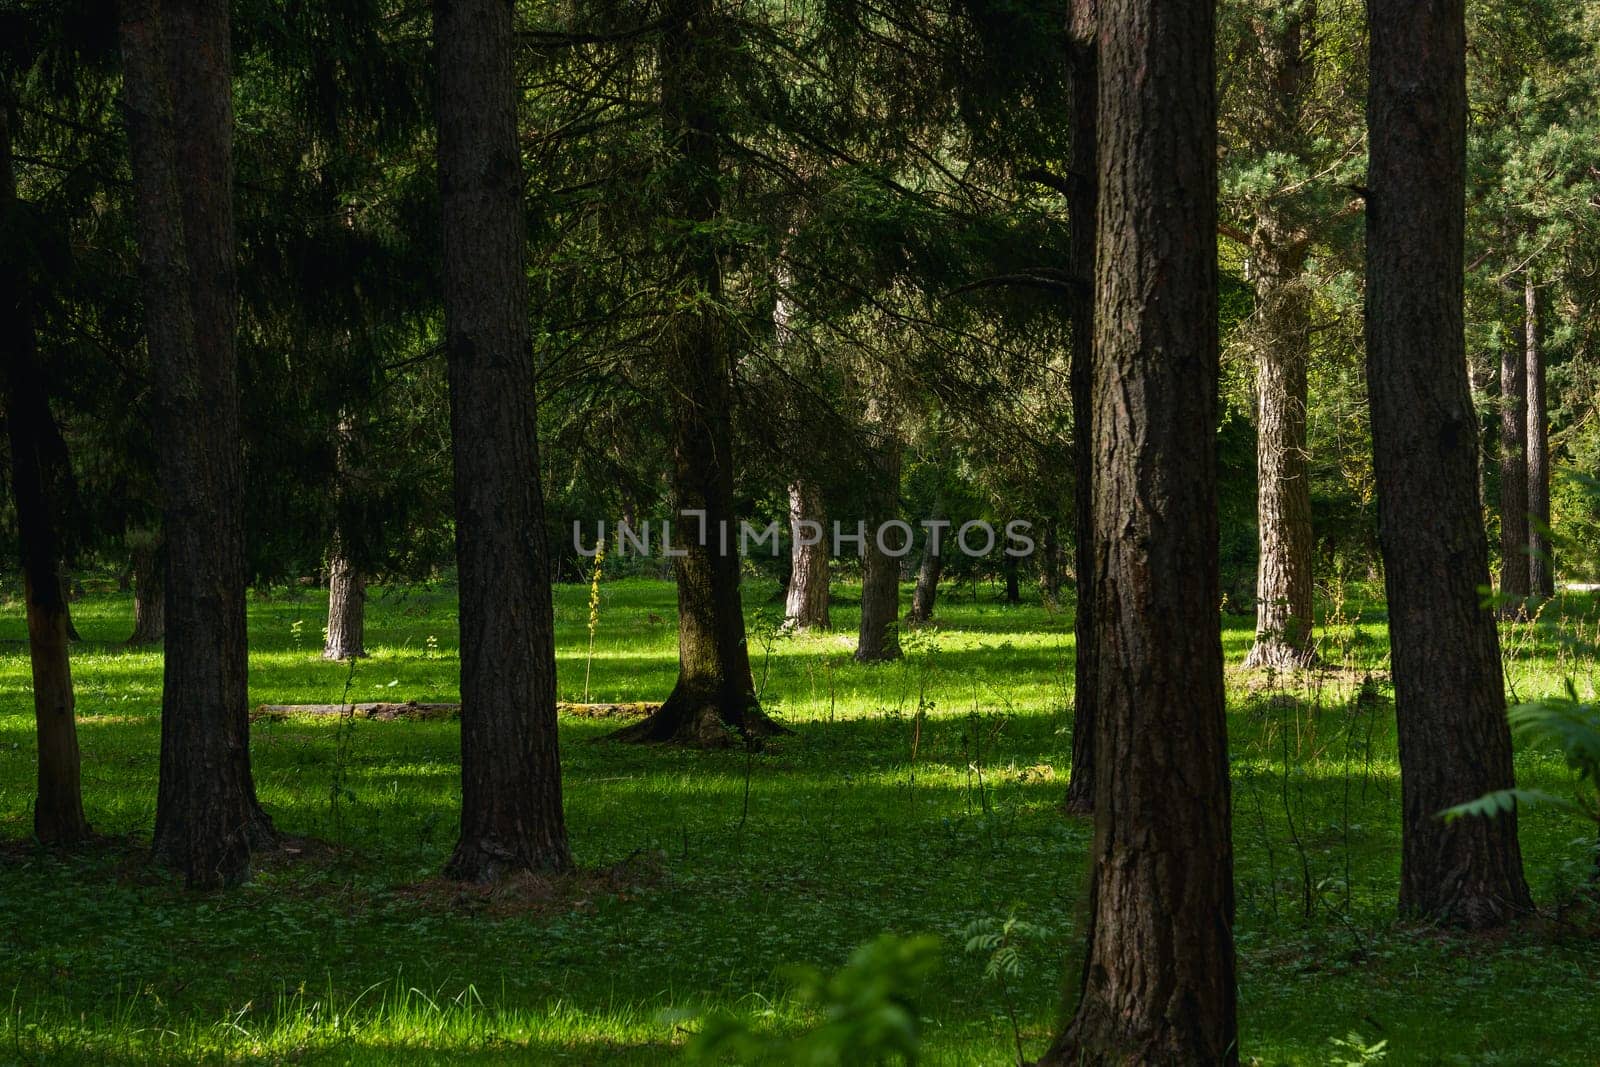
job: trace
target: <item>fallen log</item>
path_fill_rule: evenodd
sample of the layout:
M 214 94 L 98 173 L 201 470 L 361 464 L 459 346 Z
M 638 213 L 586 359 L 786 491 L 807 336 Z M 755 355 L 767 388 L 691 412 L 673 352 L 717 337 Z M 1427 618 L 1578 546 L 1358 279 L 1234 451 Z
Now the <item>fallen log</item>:
M 261 704 L 251 716 L 251 722 L 264 720 L 278 722 L 293 716 L 318 717 L 349 717 L 381 721 L 407 720 L 416 721 L 455 719 L 460 715 L 460 703 L 426 703 L 412 701 L 345 704 Z M 556 706 L 559 714 L 585 718 L 647 717 L 660 707 L 660 703 L 640 702 L 610 703 L 561 703 Z

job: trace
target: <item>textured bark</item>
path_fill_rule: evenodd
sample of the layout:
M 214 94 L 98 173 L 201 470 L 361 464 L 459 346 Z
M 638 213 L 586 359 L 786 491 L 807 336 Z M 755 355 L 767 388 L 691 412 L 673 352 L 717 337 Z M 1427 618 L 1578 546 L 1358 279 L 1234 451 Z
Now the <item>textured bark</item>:
M 525 241 L 512 0 L 437 0 L 434 8 L 439 70 L 439 167 L 442 197 L 445 318 L 455 476 L 456 542 L 460 589 L 462 800 L 460 837 L 444 873 L 462 881 L 489 882 L 521 870 L 561 871 L 572 866 L 563 814 L 555 686 L 554 622 L 539 471 L 534 381 L 527 318 L 523 253 Z
M 1304 249 L 1298 238 L 1275 236 L 1277 219 L 1258 219 L 1256 253 L 1253 258 L 1259 332 L 1257 336 L 1257 448 L 1259 547 L 1256 638 L 1245 665 L 1252 667 L 1296 668 L 1309 665 L 1313 660 L 1313 538 L 1306 428 L 1307 371 L 1309 355 L 1310 312 L 1309 295 L 1299 279 Z
M 922 625 L 931 621 L 936 606 L 938 587 L 943 565 L 942 538 L 937 544 L 931 533 L 926 539 L 922 558 L 920 562 L 908 619 L 914 625 Z
M 723 287 L 718 247 L 710 225 L 721 213 L 719 178 L 722 133 L 718 94 L 723 78 L 724 28 L 712 0 L 674 0 L 668 5 L 659 58 L 662 126 L 672 162 L 667 178 L 674 223 L 670 253 L 676 299 L 661 332 L 662 362 L 670 388 L 673 496 L 680 515 L 673 532 L 683 554 L 674 559 L 679 611 L 679 677 L 660 710 L 644 722 L 613 734 L 615 740 L 722 747 L 782 731 L 759 707 L 751 672 L 740 597 L 733 487 L 731 393 L 733 370 L 727 333 L 720 318 Z
M 1306 428 L 1307 372 L 1310 350 L 1311 315 L 1310 294 L 1300 279 L 1309 238 L 1290 219 L 1282 199 L 1271 196 L 1257 209 L 1250 248 L 1256 310 L 1255 329 L 1259 552 L 1256 639 L 1246 663 L 1249 667 L 1296 668 L 1313 661 L 1313 538 Z M 1257 30 L 1267 97 L 1259 138 L 1271 150 L 1289 151 L 1300 132 L 1302 101 L 1313 71 L 1304 38 L 1315 17 L 1315 5 L 1308 3 L 1263 20 Z
M 1069 204 L 1069 249 L 1072 283 L 1067 306 L 1071 330 L 1070 389 L 1074 428 L 1075 620 L 1074 710 L 1072 731 L 1070 776 L 1064 806 L 1069 813 L 1084 815 L 1093 811 L 1095 791 L 1094 742 L 1098 678 L 1095 639 L 1094 541 L 1093 360 L 1094 355 L 1096 218 L 1098 207 L 1098 89 L 1097 0 L 1073 0 L 1068 30 L 1072 107 L 1072 156 Z
M 1549 534 L 1550 493 L 1546 377 L 1542 341 L 1541 302 L 1533 274 L 1529 271 L 1525 280 L 1525 337 L 1526 359 L 1528 532 L 1529 556 L 1529 591 L 1534 597 L 1549 598 L 1554 594 L 1552 545 Z
M 1437 815 L 1447 807 L 1514 784 L 1496 625 L 1477 592 L 1489 582 L 1486 541 L 1475 488 L 1477 424 L 1466 381 L 1463 315 L 1463 264 L 1466 103 L 1463 0 L 1368 0 L 1371 24 L 1366 325 L 1370 408 L 1396 699 L 1403 808 L 1400 908 L 1407 915 L 1456 926 L 1487 927 L 1503 923 L 1530 907 L 1513 815 L 1446 823 Z
M 1096 737 L 1097 775 L 1087 952 L 1076 1014 L 1043 1060 L 1060 1064 L 1232 1064 L 1237 1062 L 1232 856 L 1222 653 L 1216 615 L 1219 596 L 1215 438 L 1218 375 L 1213 5 L 1203 0 L 1103 0 L 1099 5 L 1100 191 L 1094 379 L 1096 636 L 1099 655 Z
M 342 550 L 342 542 L 336 538 L 329 560 L 329 603 L 326 640 L 322 657 L 332 660 L 345 660 L 367 656 L 364 644 L 364 611 L 366 595 L 365 578 Z
M 1527 436 L 1526 365 L 1523 345 L 1505 346 L 1501 363 L 1500 434 L 1500 490 L 1501 552 L 1500 593 L 1503 600 L 1501 612 L 1506 619 L 1524 616 L 1530 587 L 1528 506 L 1529 502 Z
M 27 264 L 21 261 L 20 245 L 0 251 L 0 344 L 7 433 L 11 463 L 11 484 L 21 552 L 37 740 L 37 788 L 34 806 L 34 833 L 40 842 L 51 845 L 70 843 L 88 837 L 90 830 L 82 806 L 79 750 L 75 722 L 75 698 L 69 656 L 69 620 L 59 565 L 62 549 L 59 525 L 59 490 L 69 478 L 65 445 L 50 409 L 38 363 Z M 18 205 L 9 124 L 10 101 L 0 94 L 0 229 L 13 232 Z
M 197 887 L 235 884 L 249 876 L 251 848 L 272 843 L 273 828 L 256 799 L 249 758 L 242 481 L 237 388 L 235 244 L 232 205 L 232 109 L 228 5 L 222 0 L 131 0 L 122 7 L 121 36 L 142 292 L 156 391 L 156 427 L 167 555 L 166 620 L 160 771 L 152 854 Z
M 798 479 L 789 486 L 789 503 L 792 543 L 792 567 L 786 594 L 785 619 L 801 630 L 830 629 L 830 558 L 829 529 L 820 489 L 810 480 Z M 807 538 L 817 535 L 816 544 L 801 544 L 802 534 Z M 815 523 L 815 527 L 800 525 L 804 522 Z
M 345 525 L 345 514 L 351 479 L 356 475 L 352 469 L 356 427 L 355 420 L 347 414 L 341 417 L 335 430 L 336 446 L 336 520 L 328 559 L 329 603 L 323 659 L 344 660 L 365 657 L 364 632 L 366 585 L 365 576 L 351 558 L 349 529 Z
M 134 629 L 127 642 L 130 646 L 160 642 L 165 637 L 165 547 L 160 537 L 153 537 L 134 545 L 130 551 L 134 599 Z
M 873 447 L 868 459 L 869 476 L 872 480 L 869 492 L 870 503 L 865 523 L 865 536 L 861 550 L 862 570 L 861 608 L 855 659 L 860 662 L 872 663 L 898 659 L 902 654 L 897 627 L 899 618 L 899 559 L 882 551 L 877 534 L 882 523 L 894 518 L 898 501 L 901 467 L 901 445 L 884 424 L 877 427 L 882 437 Z M 885 531 L 884 543 L 898 550 L 898 530 Z

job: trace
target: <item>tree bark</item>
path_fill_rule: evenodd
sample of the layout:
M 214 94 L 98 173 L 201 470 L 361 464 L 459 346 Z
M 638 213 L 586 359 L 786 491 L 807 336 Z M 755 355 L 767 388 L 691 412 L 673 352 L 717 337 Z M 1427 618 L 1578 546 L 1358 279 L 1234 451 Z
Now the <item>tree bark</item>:
M 1019 564 L 1015 557 L 1006 556 L 1002 563 L 1006 604 L 1014 606 L 1021 604 Z
M 0 251 L 0 347 L 5 351 L 3 374 L 6 425 L 10 451 L 12 491 L 21 549 L 38 752 L 34 831 L 41 844 L 68 844 L 90 836 L 81 798 L 81 767 L 75 720 L 75 698 L 69 654 L 69 619 L 60 568 L 62 540 L 59 528 L 59 490 L 70 478 L 65 444 L 49 407 L 47 391 L 38 365 L 29 272 L 20 241 Z M 11 145 L 9 96 L 0 94 L 0 229 L 16 233 L 18 204 Z
M 1271 196 L 1257 211 L 1251 250 L 1256 309 L 1255 323 L 1259 550 L 1256 637 L 1246 662 L 1247 667 L 1293 669 L 1313 662 L 1313 539 L 1306 427 L 1307 383 L 1311 325 L 1310 294 L 1300 279 L 1309 238 L 1291 222 L 1281 198 Z M 1300 134 L 1302 102 L 1312 71 L 1304 39 L 1315 16 L 1314 4 L 1305 4 L 1276 18 L 1268 17 L 1258 30 L 1268 101 L 1261 141 L 1275 151 L 1289 151 Z
M 228 5 L 222 0 L 129 0 L 122 9 L 121 33 L 142 289 L 156 391 L 156 427 L 167 552 L 166 602 L 169 637 L 164 660 L 160 773 L 152 851 L 157 860 L 181 872 L 192 888 L 236 884 L 249 876 L 251 849 L 272 843 L 273 827 L 256 800 L 249 755 L 242 480 L 237 388 L 235 247 L 232 201 L 232 107 Z
M 1041 545 L 1041 590 L 1047 606 L 1053 609 L 1059 601 L 1061 582 L 1061 550 L 1057 519 L 1052 517 L 1044 522 Z
M 1525 316 L 1527 427 L 1527 467 L 1529 558 L 1529 592 L 1536 597 L 1546 599 L 1554 595 L 1552 545 L 1549 533 L 1550 493 L 1546 379 L 1543 351 L 1540 293 L 1530 269 L 1525 276 Z
M 827 519 L 820 490 L 813 481 L 801 478 L 789 485 L 789 503 L 792 544 L 792 567 L 786 594 L 785 619 L 801 630 L 830 629 L 830 550 Z M 801 543 L 814 537 L 815 544 Z
M 1102 773 L 1097 776 L 1087 951 L 1076 1014 L 1042 1061 L 1057 1064 L 1233 1064 L 1238 1062 L 1229 781 L 1220 632 L 1215 436 L 1218 384 L 1215 125 L 1213 5 L 1205 0 L 1103 0 L 1099 5 L 1100 194 L 1094 375 L 1096 645 L 1100 656 L 1095 751 Z
M 932 620 L 937 599 L 938 585 L 942 572 L 942 547 L 931 530 L 925 542 L 922 558 L 919 565 L 912 603 L 908 618 L 912 625 L 924 625 Z
M 1499 925 L 1530 908 L 1513 815 L 1445 823 L 1438 813 L 1453 805 L 1514 784 L 1496 625 L 1478 593 L 1488 582 L 1487 546 L 1475 489 L 1477 424 L 1466 381 L 1463 311 L 1466 109 L 1464 8 L 1462 0 L 1368 0 L 1371 33 L 1366 323 L 1369 395 L 1396 697 L 1403 806 L 1400 907 L 1403 914 L 1439 923 L 1477 928 Z
M 455 479 L 456 539 L 460 592 L 462 810 L 459 840 L 445 867 L 446 877 L 483 884 L 523 870 L 562 871 L 572 866 L 563 813 L 556 702 L 554 624 L 538 456 L 536 403 L 524 277 L 525 230 L 511 0 L 436 0 L 434 11 L 439 73 L 439 162 L 443 230 L 445 319 Z
M 724 79 L 725 31 L 713 0 L 671 0 L 661 37 L 659 64 L 663 131 L 672 160 L 667 180 L 674 227 L 669 241 L 675 297 L 662 331 L 663 368 L 670 384 L 672 479 L 681 554 L 674 559 L 679 611 L 679 678 L 660 710 L 643 722 L 612 735 L 616 740 L 709 747 L 746 743 L 783 731 L 759 708 L 750 667 L 739 589 L 736 518 L 733 502 L 732 401 L 733 368 L 727 332 L 721 319 L 722 270 L 714 222 L 721 215 L 720 172 L 723 132 L 718 93 Z
M 160 642 L 165 637 L 165 548 L 159 534 L 139 539 L 130 549 L 134 599 L 134 629 L 127 642 L 130 646 Z
M 1525 352 L 1523 345 L 1507 345 L 1502 352 L 1500 414 L 1500 481 L 1501 557 L 1500 588 L 1502 617 L 1514 619 L 1524 617 L 1530 588 L 1528 507 L 1529 503 L 1528 476 L 1526 374 Z
M 364 630 L 366 587 L 365 576 L 350 556 L 350 532 L 345 515 L 352 477 L 353 449 L 356 422 L 347 414 L 341 417 L 336 428 L 336 493 L 337 513 L 328 562 L 329 584 L 329 605 L 323 659 L 344 660 L 365 657 Z
M 329 603 L 327 629 L 323 658 L 340 661 L 368 656 L 364 644 L 364 610 L 366 595 L 365 578 L 343 551 L 342 541 L 336 537 L 331 551 L 329 563 Z
M 1093 405 L 1096 265 L 1096 218 L 1098 207 L 1098 77 L 1097 0 L 1072 0 L 1068 31 L 1069 70 L 1072 104 L 1072 155 L 1069 203 L 1069 251 L 1072 286 L 1066 303 L 1072 337 L 1069 382 L 1074 430 L 1075 617 L 1074 703 L 1069 781 L 1064 806 L 1068 813 L 1083 815 L 1093 812 L 1095 792 L 1094 742 L 1098 680 L 1095 640 L 1095 553 Z
M 1313 663 L 1313 560 L 1314 551 L 1306 428 L 1306 410 L 1310 320 L 1309 295 L 1298 278 L 1304 251 L 1281 244 L 1298 239 L 1275 234 L 1277 219 L 1260 219 L 1257 226 L 1256 291 L 1260 331 L 1257 341 L 1257 448 L 1259 547 L 1256 637 L 1245 666 L 1256 668 L 1299 668 Z
M 853 657 L 859 662 L 872 663 L 898 659 L 902 653 L 898 635 L 900 559 L 885 552 L 878 536 L 882 523 L 894 518 L 898 502 L 901 468 L 901 446 L 888 419 L 883 419 L 875 429 L 880 438 L 872 447 L 867 460 L 871 502 L 865 522 L 865 536 L 861 547 L 862 587 L 857 649 Z M 897 549 L 896 530 L 888 530 L 881 542 Z

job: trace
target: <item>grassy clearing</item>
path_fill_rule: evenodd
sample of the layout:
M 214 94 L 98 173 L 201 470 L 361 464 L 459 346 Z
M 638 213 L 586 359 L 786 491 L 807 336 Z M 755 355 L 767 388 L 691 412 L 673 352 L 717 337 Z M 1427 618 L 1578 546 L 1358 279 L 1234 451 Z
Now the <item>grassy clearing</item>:
M 266 861 L 250 886 L 225 894 L 188 894 L 143 863 L 156 787 L 160 654 L 118 647 L 132 625 L 129 599 L 103 592 L 74 605 L 83 642 L 75 655 L 88 816 L 108 841 L 69 855 L 46 854 L 28 843 L 34 754 L 24 627 L 18 610 L 0 620 L 0 1033 L 0 1060 L 111 1063 L 208 1059 L 656 1063 L 675 1054 L 698 1011 L 726 1008 L 778 1030 L 807 1025 L 807 1009 L 786 994 L 782 965 L 801 961 L 832 969 L 882 930 L 941 936 L 944 964 L 920 997 L 931 1063 L 1005 1063 L 1015 1052 L 1003 994 L 961 945 L 968 922 L 1015 913 L 1043 930 L 1023 947 L 1027 971 L 1010 987 L 1028 1053 L 1041 1052 L 1059 1010 L 1064 958 L 1076 960 L 1089 827 L 1056 813 L 1066 767 L 1072 663 L 1071 617 L 1035 605 L 1010 609 L 968 589 L 943 601 L 939 628 L 908 636 L 904 662 L 875 668 L 852 663 L 853 602 L 836 605 L 837 633 L 768 642 L 771 583 L 746 590 L 754 659 L 768 704 L 797 730 L 760 753 L 685 753 L 591 743 L 615 724 L 575 718 L 562 722 L 568 821 L 584 879 L 495 895 L 456 892 L 431 881 L 454 842 L 458 743 L 453 723 L 288 720 L 254 727 L 258 789 L 282 830 L 312 840 Z M 1389 1041 L 1387 1063 L 1593 1064 L 1600 1023 L 1600 938 L 1576 898 L 1593 832 L 1563 812 L 1534 812 L 1522 822 L 1527 871 L 1546 916 L 1498 938 L 1457 938 L 1395 924 L 1399 793 L 1389 692 L 1359 682 L 1385 669 L 1382 610 L 1356 597 L 1329 607 L 1324 650 L 1338 669 L 1293 680 L 1229 674 L 1244 1057 L 1266 1064 L 1330 1062 L 1335 1036 Z M 348 678 L 352 700 L 455 698 L 456 610 L 448 588 L 378 590 L 368 614 L 372 655 Z M 675 675 L 674 593 L 664 582 L 607 583 L 589 689 L 597 701 L 660 699 Z M 251 600 L 253 702 L 339 702 L 349 669 L 319 659 L 324 603 L 315 593 L 281 592 Z M 1522 699 L 1557 690 L 1567 675 L 1594 693 L 1596 603 L 1571 596 L 1536 624 L 1507 628 L 1508 682 Z M 587 644 L 587 587 L 558 589 L 561 699 L 581 699 Z M 1525 784 L 1562 792 L 1568 777 L 1554 753 L 1518 753 Z M 1223 617 L 1229 663 L 1243 661 L 1253 620 Z

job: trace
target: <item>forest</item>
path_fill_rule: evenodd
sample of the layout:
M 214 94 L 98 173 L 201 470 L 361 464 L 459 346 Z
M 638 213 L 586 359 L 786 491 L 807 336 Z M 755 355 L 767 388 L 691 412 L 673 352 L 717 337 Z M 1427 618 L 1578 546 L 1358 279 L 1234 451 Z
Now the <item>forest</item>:
M 1600 1055 L 1600 0 L 0 0 L 0 1062 L 1216 1065 L 1594 1065 Z

